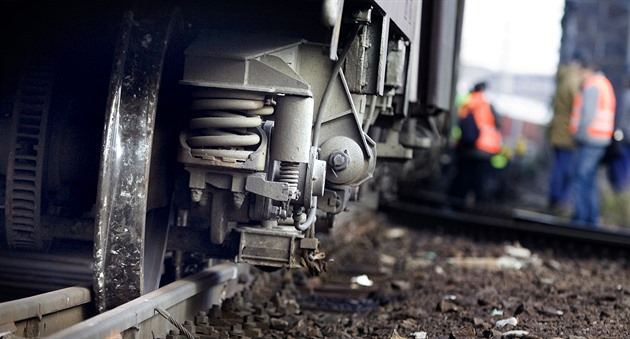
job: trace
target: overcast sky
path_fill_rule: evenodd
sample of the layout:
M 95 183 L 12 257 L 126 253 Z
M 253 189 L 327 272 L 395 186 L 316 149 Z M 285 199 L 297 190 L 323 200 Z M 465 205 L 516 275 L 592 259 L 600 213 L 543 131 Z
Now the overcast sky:
M 496 70 L 506 70 L 511 72 L 522 73 L 553 74 L 556 70 L 558 62 L 561 34 L 561 23 L 564 7 L 564 0 L 466 0 L 465 5 L 464 23 L 462 35 L 461 60 L 465 64 L 485 67 Z

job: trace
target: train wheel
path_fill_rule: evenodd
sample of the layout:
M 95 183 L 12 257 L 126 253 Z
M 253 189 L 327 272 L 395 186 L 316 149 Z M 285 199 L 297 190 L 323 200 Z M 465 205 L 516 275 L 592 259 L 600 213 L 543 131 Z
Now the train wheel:
M 148 183 L 158 95 L 162 69 L 173 22 L 174 15 L 146 20 L 141 20 L 130 11 L 125 14 L 117 44 L 111 77 L 99 174 L 94 256 L 95 260 L 94 286 L 98 309 L 101 313 L 138 297 L 155 287 L 163 257 L 166 238 L 168 213 L 163 211 L 152 211 L 147 220 Z M 153 250 L 147 251 L 145 237 Z M 146 231 L 148 223 L 152 232 Z

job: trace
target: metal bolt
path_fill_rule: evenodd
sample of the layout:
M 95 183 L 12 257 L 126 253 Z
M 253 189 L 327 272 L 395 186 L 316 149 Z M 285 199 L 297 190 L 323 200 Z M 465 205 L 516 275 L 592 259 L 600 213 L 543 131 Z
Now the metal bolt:
M 350 159 L 349 155 L 346 152 L 348 151 L 342 151 L 338 150 L 331 153 L 328 159 L 328 163 L 335 171 L 339 171 L 344 169 L 348 166 Z
M 192 190 L 191 188 L 191 201 L 194 202 L 200 202 L 203 195 L 203 191 L 201 189 L 197 189 L 193 188 Z
M 196 315 L 195 320 L 196 324 L 203 325 L 208 324 L 209 318 L 206 313 L 207 312 L 201 311 Z

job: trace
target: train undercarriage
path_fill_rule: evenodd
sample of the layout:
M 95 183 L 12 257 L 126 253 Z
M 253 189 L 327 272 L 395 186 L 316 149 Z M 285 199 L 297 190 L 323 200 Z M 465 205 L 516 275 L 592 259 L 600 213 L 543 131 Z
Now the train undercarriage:
M 165 256 L 181 259 L 181 253 L 196 253 L 205 258 L 226 259 L 272 269 L 304 267 L 317 275 L 326 256 L 318 250 L 315 224 L 330 225 L 383 163 L 411 161 L 414 152 L 432 154 L 446 145 L 464 1 L 356 1 L 328 0 L 293 3 L 244 1 L 114 4 L 62 3 L 51 9 L 38 2 L 3 2 L 1 39 L 9 52 L 1 66 L 0 167 L 4 211 L 3 236 L 7 247 L 16 251 L 46 251 L 51 247 L 83 242 L 93 244 L 95 266 L 94 283 L 99 311 L 105 311 L 159 287 Z M 437 159 L 427 158 L 420 166 L 428 166 Z

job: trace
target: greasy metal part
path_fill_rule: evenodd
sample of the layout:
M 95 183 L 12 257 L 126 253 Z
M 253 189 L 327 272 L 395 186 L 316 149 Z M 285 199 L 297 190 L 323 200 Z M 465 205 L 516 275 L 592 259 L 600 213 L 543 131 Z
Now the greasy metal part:
M 189 129 L 190 135 L 186 135 L 186 142 L 190 149 L 190 154 L 195 157 L 202 158 L 213 158 L 220 159 L 226 162 L 245 162 L 254 151 L 261 141 L 261 137 L 256 130 L 262 123 L 262 119 L 258 113 L 266 114 L 264 97 L 259 100 L 216 97 L 204 97 L 193 99 L 191 107 L 196 116 L 189 121 Z M 267 106 L 272 112 L 274 108 Z
M 373 8 L 371 7 L 369 8 L 355 11 L 352 15 L 356 23 L 369 24 L 372 22 L 372 14 Z
M 318 208 L 326 213 L 335 214 L 341 213 L 344 210 L 348 203 L 351 195 L 349 186 L 342 186 L 332 189 L 325 189 L 323 197 L 318 201 Z
M 249 281 L 246 277 L 249 272 L 249 266 L 245 265 L 224 264 L 215 266 L 183 279 L 170 284 L 109 311 L 101 314 L 70 327 L 50 335 L 49 338 L 105 338 L 126 337 L 121 334 L 133 328 L 135 338 L 151 338 L 155 336 L 163 337 L 172 326 L 168 321 L 157 312 L 156 308 L 165 309 L 181 323 L 186 319 L 193 319 L 197 311 L 203 309 L 208 309 L 239 292 L 245 287 L 243 282 Z M 155 333 L 156 329 L 162 329 L 164 333 Z
M 197 165 L 193 168 L 186 167 L 191 174 L 191 181 L 203 184 L 208 167 L 224 167 L 260 171 L 264 170 L 267 155 L 268 135 L 261 128 L 263 117 L 273 114 L 275 102 L 260 93 L 235 90 L 228 90 L 195 86 L 190 88 L 193 99 L 191 109 L 194 114 L 187 129 L 180 134 L 180 145 L 178 157 L 178 161 L 186 164 Z M 205 185 L 201 185 L 193 187 L 202 189 Z
M 311 226 L 315 223 L 316 219 L 317 209 L 317 198 L 318 197 L 314 196 L 311 199 L 311 203 L 307 218 L 304 223 L 300 224 L 298 220 L 294 224 L 295 228 L 299 231 L 303 232 L 309 230 Z
M 289 186 L 287 183 L 271 181 L 266 181 L 264 173 L 255 173 L 247 177 L 246 183 L 246 187 L 245 187 L 247 191 L 273 200 L 280 201 L 289 201 Z
M 359 183 L 364 178 L 367 173 L 369 163 L 363 154 L 361 147 L 353 140 L 344 136 L 338 136 L 327 139 L 322 145 L 320 153 L 322 158 L 328 160 L 329 164 L 326 176 L 327 181 L 339 185 L 350 185 Z M 344 159 L 338 162 L 342 166 L 336 166 L 336 161 L 342 158 Z
M 210 188 L 212 199 L 210 210 L 210 239 L 212 244 L 219 245 L 223 243 L 227 235 L 229 226 L 228 213 L 233 210 L 232 205 L 232 194 L 230 191 L 223 189 L 216 189 Z
M 304 187 L 305 176 L 300 174 L 300 163 L 308 163 L 310 158 L 314 100 L 310 97 L 282 96 L 277 98 L 277 108 L 275 114 L 275 121 L 271 143 L 270 158 L 274 161 L 279 162 L 279 167 L 278 172 L 274 179 L 279 182 L 287 184 L 289 193 L 289 198 L 293 200 L 297 200 L 307 193 L 298 191 L 298 187 Z
M 182 84 L 206 87 L 255 91 L 269 93 L 281 93 L 312 97 L 310 86 L 287 64 L 295 65 L 292 60 L 283 60 L 280 56 L 292 58 L 297 54 L 296 49 L 303 41 L 298 39 L 263 33 L 241 32 L 232 31 L 229 35 L 221 31 L 207 31 L 201 36 L 185 51 L 186 57 Z
M 240 234 L 240 243 L 239 250 L 236 262 L 275 267 L 300 268 L 298 249 L 299 251 L 300 240 L 304 237 L 302 233 L 290 227 L 275 226 L 270 228 L 242 227 L 237 230 Z
M 31 297 L 0 303 L 0 328 L 5 328 L 8 323 L 13 327 L 11 333 L 20 337 L 44 337 L 77 323 L 87 318 L 91 315 L 90 308 L 91 296 L 90 289 L 86 287 L 70 287 L 42 294 Z
M 99 311 L 106 311 L 140 296 L 145 292 L 144 283 L 144 242 L 149 172 L 156 108 L 163 61 L 170 32 L 170 18 L 152 21 L 137 21 L 132 12 L 127 12 L 122 22 L 110 83 L 107 113 L 99 175 L 94 256 L 95 260 L 94 286 L 96 294 L 96 304 Z
M 7 241 L 10 248 L 22 249 L 41 250 L 44 246 L 41 224 L 43 165 L 45 159 L 48 118 L 54 81 L 55 67 L 54 61 L 41 56 L 39 60 L 32 61 L 27 67 L 18 87 L 14 106 L 12 130 L 7 172 L 6 187 L 5 224 Z
M 369 25 L 365 26 L 360 35 L 352 44 L 344 68 L 349 87 L 351 92 L 357 94 L 383 94 L 387 51 L 387 44 L 389 32 L 389 22 L 388 17 L 369 9 L 358 12 L 357 22 L 366 22 L 367 18 L 371 21 Z M 366 17 L 362 20 L 359 20 L 360 17 Z
M 323 196 L 326 179 L 326 173 L 327 165 L 326 161 L 317 159 L 318 153 L 318 149 L 312 146 L 310 154 L 311 160 L 308 164 L 304 189 L 304 205 L 316 209 L 317 203 L 313 202 L 313 197 L 319 197 Z
M 403 39 L 389 41 L 389 48 L 387 58 L 387 67 L 385 81 L 385 85 L 394 88 L 403 88 L 405 79 L 405 70 L 407 50 L 406 43 Z
M 307 163 L 309 159 L 311 142 L 314 100 L 310 97 L 300 97 L 286 96 L 277 98 L 277 108 L 275 114 L 275 121 L 271 146 L 271 159 L 278 161 Z

